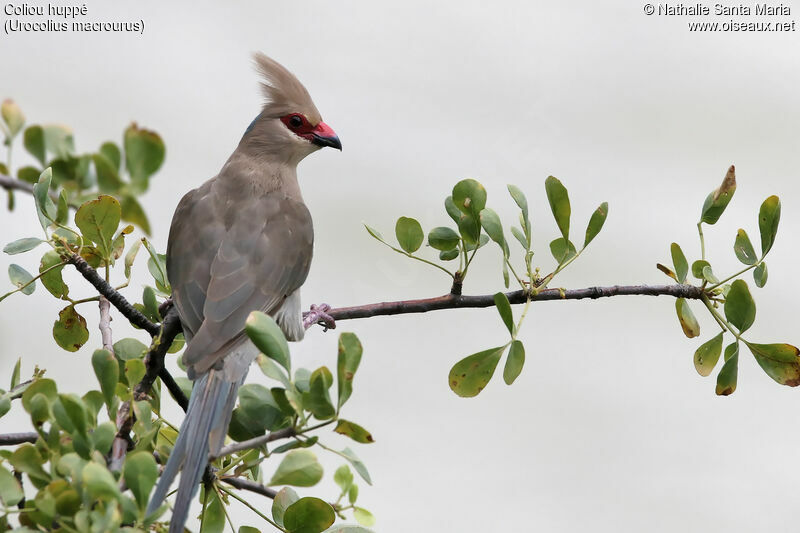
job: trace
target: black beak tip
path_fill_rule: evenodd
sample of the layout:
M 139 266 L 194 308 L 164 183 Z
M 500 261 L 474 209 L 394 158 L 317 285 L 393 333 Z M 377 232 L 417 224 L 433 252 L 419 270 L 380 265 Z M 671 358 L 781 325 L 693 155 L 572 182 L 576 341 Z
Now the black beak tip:
M 325 137 L 314 134 L 313 143 L 321 147 L 331 147 L 342 151 L 342 145 L 340 139 L 336 136 Z

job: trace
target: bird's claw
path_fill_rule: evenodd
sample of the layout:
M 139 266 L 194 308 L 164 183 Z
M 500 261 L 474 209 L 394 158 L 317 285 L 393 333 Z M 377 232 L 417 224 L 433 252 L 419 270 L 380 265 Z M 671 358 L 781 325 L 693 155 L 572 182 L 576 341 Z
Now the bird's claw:
M 324 303 L 317 305 L 312 304 L 309 311 L 302 313 L 304 329 L 308 329 L 315 324 L 319 323 L 324 327 L 324 331 L 337 328 L 334 318 L 327 313 L 332 309 L 330 305 Z

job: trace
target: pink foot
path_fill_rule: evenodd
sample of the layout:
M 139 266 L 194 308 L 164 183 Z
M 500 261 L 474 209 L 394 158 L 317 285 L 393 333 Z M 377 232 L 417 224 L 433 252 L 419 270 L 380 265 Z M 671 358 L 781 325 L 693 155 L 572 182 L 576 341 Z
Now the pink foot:
M 324 327 L 324 331 L 336 328 L 335 319 L 327 313 L 332 309 L 330 305 L 323 303 L 322 304 L 316 305 L 312 304 L 309 311 L 303 313 L 303 324 L 305 329 L 308 329 L 315 324 L 319 323 Z

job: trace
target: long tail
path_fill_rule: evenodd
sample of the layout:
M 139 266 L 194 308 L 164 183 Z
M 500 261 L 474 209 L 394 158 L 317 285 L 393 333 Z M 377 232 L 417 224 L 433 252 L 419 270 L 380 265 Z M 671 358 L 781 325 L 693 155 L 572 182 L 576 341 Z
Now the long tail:
M 196 494 L 204 471 L 208 463 L 209 445 L 217 452 L 223 443 L 241 380 L 233 383 L 224 379 L 222 371 L 212 370 L 196 380 L 194 385 L 186 416 L 181 426 L 178 438 L 164 470 L 148 505 L 147 514 L 152 513 L 162 504 L 171 485 L 179 470 L 183 470 L 181 477 L 169 529 L 170 533 L 183 532 L 192 499 Z

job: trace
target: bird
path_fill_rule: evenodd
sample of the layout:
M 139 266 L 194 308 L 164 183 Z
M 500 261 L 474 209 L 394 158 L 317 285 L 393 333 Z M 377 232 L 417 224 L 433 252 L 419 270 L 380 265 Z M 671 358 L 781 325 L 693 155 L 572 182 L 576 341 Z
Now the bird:
M 288 69 L 262 53 L 254 54 L 255 65 L 263 79 L 261 86 L 265 101 L 262 110 L 246 129 L 238 145 L 218 174 L 181 198 L 171 222 L 166 257 L 167 273 L 172 289 L 172 297 L 187 343 L 182 359 L 190 379 L 194 382 L 188 408 L 177 439 L 148 506 L 148 515 L 160 508 L 178 471 L 182 471 L 169 529 L 170 533 L 181 532 L 210 455 L 216 455 L 223 445 L 239 389 L 258 350 L 244 333 L 246 317 L 256 309 L 272 316 L 290 342 L 302 340 L 305 331 L 299 291 L 308 274 L 312 257 L 314 235 L 311 215 L 302 198 L 296 171 L 299 161 L 325 146 L 341 150 L 341 143 L 334 130 L 324 123 L 306 88 Z

